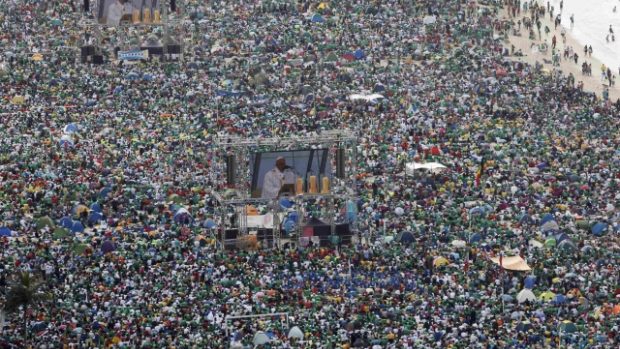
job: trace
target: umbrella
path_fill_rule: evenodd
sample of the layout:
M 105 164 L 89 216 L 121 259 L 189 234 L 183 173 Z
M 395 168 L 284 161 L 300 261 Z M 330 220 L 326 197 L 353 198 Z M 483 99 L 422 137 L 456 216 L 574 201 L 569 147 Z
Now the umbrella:
M 40 332 L 45 330 L 47 327 L 47 323 L 43 322 L 35 322 L 31 327 L 31 331 L 37 333 L 35 332 Z
M 563 251 L 569 252 L 567 251 L 574 251 L 576 250 L 576 246 L 575 245 L 572 241 L 568 240 L 565 240 L 563 241 L 557 245 L 557 248 Z
M 53 236 L 54 240 L 60 240 L 68 236 L 69 234 L 69 230 L 66 228 L 59 227 L 55 229 L 52 236 Z
M 66 216 L 60 219 L 62 220 L 59 221 L 59 225 L 65 228 L 71 229 L 74 223 L 72 219 L 70 217 Z
M 187 209 L 183 208 L 179 208 L 176 212 L 174 216 L 174 220 L 176 223 L 183 224 L 188 224 L 191 222 L 192 218 L 190 214 Z
M 533 302 L 536 301 L 536 298 L 534 294 L 531 290 L 527 289 L 523 289 L 518 293 L 516 298 L 519 303 L 523 303 L 527 301 Z
M 556 242 L 555 238 L 550 238 L 545 241 L 545 245 L 547 248 L 551 248 L 556 246 Z
M 75 254 L 80 255 L 84 254 L 88 247 L 88 245 L 84 244 L 76 244 L 72 246 L 72 250 Z
M 466 242 L 462 240 L 454 240 L 453 239 L 452 244 L 455 248 L 464 248 L 466 246 Z
M 529 239 L 529 244 L 531 247 L 538 248 L 542 248 L 544 245 L 538 241 L 533 239 L 531 239 L 530 241 Z
M 440 256 L 434 259 L 433 264 L 436 267 L 444 266 L 449 264 L 449 260 L 444 257 Z
M 321 15 L 317 14 L 316 14 L 312 17 L 311 21 L 315 23 L 324 23 L 325 21 L 325 20 Z
M 519 323 L 516 328 L 518 332 L 526 332 L 530 329 L 532 328 L 531 324 L 529 321 L 525 321 L 520 323 Z
M 549 291 L 545 291 L 539 295 L 539 299 L 546 302 L 554 299 L 556 295 L 553 292 Z
M 405 232 L 402 232 L 399 240 L 402 244 L 406 244 L 407 245 L 412 243 L 416 240 L 415 239 L 412 233 L 408 231 L 403 231 Z
M 505 302 L 512 302 L 514 299 L 511 295 L 507 294 L 503 294 L 501 297 L 501 299 Z
M 74 146 L 74 142 L 71 136 L 67 134 L 66 134 L 62 136 L 59 141 L 59 145 L 62 147 L 72 147 Z
M 6 227 L 2 227 L 1 229 L 0 227 L 0 237 L 9 237 L 13 234 L 12 233 L 10 229 Z
M 64 127 L 63 132 L 67 134 L 74 133 L 78 131 L 78 127 L 76 124 L 72 123 L 68 124 Z
M 528 289 L 533 289 L 535 285 L 536 281 L 536 276 L 530 275 L 531 276 L 527 276 L 524 281 L 524 287 Z
M 105 240 L 107 241 L 104 241 L 101 247 L 101 250 L 104 254 L 109 253 L 115 250 L 115 246 L 113 242 L 109 240 Z
M 541 224 L 541 226 L 550 221 L 555 221 L 555 219 L 553 215 L 549 213 L 546 213 L 541 219 L 540 226 Z
M 473 234 L 472 234 L 469 240 L 470 240 L 470 243 L 476 243 L 482 240 L 482 235 L 479 233 L 475 233 Z
M 266 344 L 270 342 L 270 340 L 266 333 L 262 331 L 257 331 L 259 332 L 256 332 L 253 338 L 253 345 L 255 346 L 262 345 Z
M 560 326 L 560 330 L 565 333 L 574 333 L 578 331 L 578 330 L 575 324 L 567 320 L 566 320 L 562 322 Z
M 71 226 L 71 231 L 74 233 L 81 233 L 84 231 L 84 227 L 82 223 L 79 221 L 75 221 L 72 227 Z
M 598 222 L 592 226 L 591 230 L 592 234 L 599 237 L 603 235 L 607 232 L 608 228 L 608 224 L 602 222 Z
M 395 210 L 395 214 L 399 216 L 402 216 L 404 213 L 404 209 L 401 207 L 397 207 Z
M 304 339 L 304 335 L 300 328 L 296 326 L 295 326 L 291 328 L 288 334 L 288 338 Z
M 553 304 L 558 305 L 566 303 L 567 297 L 561 294 L 556 294 L 553 300 L 552 301 Z
M 36 223 L 36 226 L 39 230 L 44 228 L 47 227 L 53 228 L 54 226 L 54 224 L 52 220 L 49 216 L 46 216 L 39 218 Z

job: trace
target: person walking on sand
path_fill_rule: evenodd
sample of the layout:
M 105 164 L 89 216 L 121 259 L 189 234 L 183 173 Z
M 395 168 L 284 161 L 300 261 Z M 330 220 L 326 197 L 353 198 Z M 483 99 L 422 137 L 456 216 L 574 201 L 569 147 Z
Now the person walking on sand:
M 557 40 L 555 34 L 552 38 L 552 49 L 554 49 L 555 51 L 556 46 L 556 42 Z

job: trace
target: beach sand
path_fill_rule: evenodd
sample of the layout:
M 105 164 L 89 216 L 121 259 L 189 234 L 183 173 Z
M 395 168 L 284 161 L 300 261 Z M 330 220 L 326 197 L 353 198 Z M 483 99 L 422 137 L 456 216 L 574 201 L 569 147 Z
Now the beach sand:
M 521 36 L 514 36 L 512 30 L 508 36 L 508 42 L 504 44 L 506 48 L 510 49 L 513 44 L 515 48 L 515 52 L 519 50 L 525 55 L 521 57 L 515 56 L 510 56 L 511 59 L 528 63 L 534 66 L 536 62 L 542 63 L 545 69 L 551 71 L 554 69 L 558 69 L 568 76 L 571 72 L 575 78 L 576 83 L 582 81 L 584 86 L 584 90 L 594 92 L 601 99 L 605 86 L 608 86 L 608 82 L 601 79 L 601 68 L 602 62 L 596 58 L 596 52 L 590 57 L 584 57 L 583 45 L 576 41 L 571 35 L 571 30 L 566 28 L 566 43 L 562 43 L 561 26 L 554 30 L 554 23 L 550 20 L 548 12 L 541 21 L 542 24 L 541 29 L 542 39 L 538 40 L 538 35 L 535 28 L 536 36 L 536 40 L 529 40 L 529 33 L 521 25 Z M 552 62 L 551 51 L 551 42 L 554 35 L 556 36 L 556 50 L 559 50 L 562 59 L 559 67 L 555 67 L 550 63 L 545 63 L 543 59 Z M 499 13 L 499 19 L 514 21 L 516 27 L 517 20 L 525 18 L 526 13 L 529 17 L 529 10 L 527 13 L 523 11 L 515 17 L 511 17 L 506 8 Z M 566 60 L 562 55 L 564 48 L 572 46 L 572 47 L 579 57 L 578 63 L 576 65 L 573 60 Z M 609 97 L 610 101 L 615 102 L 620 96 L 620 80 L 617 80 L 615 86 L 609 88 Z M 592 76 L 582 75 L 582 64 L 585 58 L 585 61 L 592 64 Z M 548 51 L 544 53 L 539 52 L 536 48 L 532 49 L 532 43 L 538 45 L 545 42 L 548 44 Z M 551 31 L 547 34 L 543 33 L 546 25 Z M 612 67 L 612 74 L 617 75 L 617 71 Z

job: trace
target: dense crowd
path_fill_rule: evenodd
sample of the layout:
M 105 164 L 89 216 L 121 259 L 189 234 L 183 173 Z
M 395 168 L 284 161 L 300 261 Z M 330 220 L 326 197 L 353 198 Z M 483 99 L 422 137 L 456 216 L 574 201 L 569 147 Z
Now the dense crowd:
M 540 348 L 545 347 L 614 348 L 619 344 L 620 309 L 620 132 L 619 105 L 577 88 L 573 77 L 512 61 L 504 39 L 516 24 L 501 16 L 505 9 L 524 7 L 522 1 L 399 0 L 353 1 L 188 1 L 178 31 L 186 52 L 181 61 L 152 61 L 135 64 L 86 65 L 79 63 L 79 5 L 69 1 L 1 0 L 0 5 L 0 249 L 0 310 L 17 273 L 27 271 L 44 282 L 41 289 L 52 298 L 8 315 L 0 334 L 0 347 L 66 348 L 221 348 L 251 345 L 259 330 L 271 341 L 261 347 L 346 348 Z M 348 127 L 359 136 L 356 180 L 358 192 L 356 225 L 360 236 L 351 246 L 298 248 L 269 251 L 222 251 L 214 241 L 213 192 L 225 186 L 217 162 L 216 136 L 265 137 L 320 133 Z M 131 47 L 123 38 L 139 37 L 146 28 L 104 29 L 103 44 L 111 51 Z M 433 160 L 449 167 L 443 172 L 404 176 L 405 163 Z M 522 256 L 531 268 L 529 272 L 508 271 L 489 260 L 496 256 Z M 385 97 L 371 102 L 350 102 L 350 94 L 377 92 Z M 225 321 L 225 316 L 288 313 L 288 323 L 280 316 Z M 174 218 L 181 206 L 194 218 L 187 224 Z M 287 338 L 293 325 L 301 329 L 304 339 Z

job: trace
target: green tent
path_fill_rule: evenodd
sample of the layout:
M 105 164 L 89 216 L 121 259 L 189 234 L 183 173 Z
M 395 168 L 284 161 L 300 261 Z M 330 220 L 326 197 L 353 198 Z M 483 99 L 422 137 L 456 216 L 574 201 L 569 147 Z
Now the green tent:
M 52 228 L 55 226 L 53 220 L 48 216 L 43 216 L 45 217 L 40 217 L 36 222 L 36 227 L 39 231 L 40 230 L 46 227 Z

